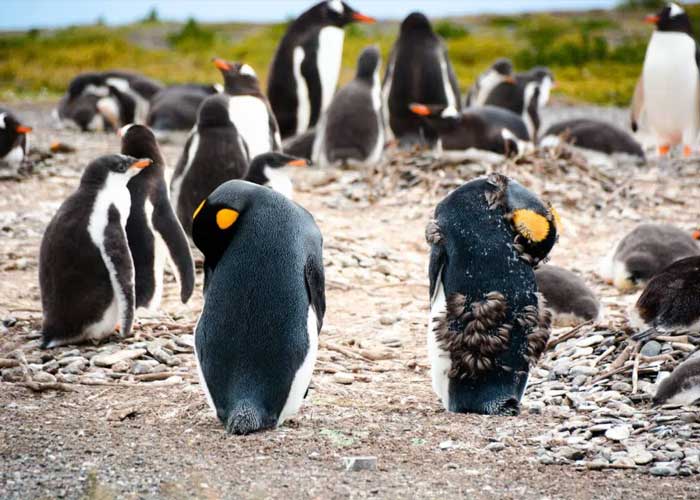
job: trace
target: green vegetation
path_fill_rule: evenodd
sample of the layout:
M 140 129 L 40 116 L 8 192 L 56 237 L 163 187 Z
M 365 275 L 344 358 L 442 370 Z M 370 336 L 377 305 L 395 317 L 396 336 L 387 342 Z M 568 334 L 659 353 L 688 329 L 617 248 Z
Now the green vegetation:
M 135 70 L 168 84 L 190 82 L 218 82 L 221 77 L 210 62 L 214 56 L 236 61 L 245 61 L 255 68 L 264 84 L 274 51 L 287 25 L 202 24 L 192 19 L 183 24 L 169 23 L 161 20 L 154 9 L 145 19 L 135 24 L 121 27 L 93 26 L 75 27 L 54 31 L 29 31 L 24 33 L 0 35 L 0 100 L 42 95 L 55 96 L 63 92 L 71 78 L 83 71 L 117 68 Z M 535 65 L 546 65 L 552 67 L 559 84 L 557 94 L 561 97 L 604 104 L 626 105 L 629 101 L 642 65 L 650 28 L 642 23 L 646 10 L 621 9 L 608 12 L 548 15 L 492 16 L 434 21 L 435 30 L 445 39 L 462 88 L 468 88 L 476 76 L 498 57 L 510 57 L 519 71 Z M 353 78 L 358 53 L 367 45 L 377 44 L 386 59 L 397 32 L 397 23 L 380 23 L 375 25 L 354 25 L 347 27 L 341 83 Z M 690 15 L 700 17 L 700 5 L 689 6 Z

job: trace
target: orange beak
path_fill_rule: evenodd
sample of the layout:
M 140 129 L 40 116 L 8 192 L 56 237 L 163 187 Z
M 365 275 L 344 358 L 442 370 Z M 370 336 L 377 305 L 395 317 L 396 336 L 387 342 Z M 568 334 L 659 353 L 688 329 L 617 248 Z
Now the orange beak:
M 375 19 L 371 17 L 358 12 L 356 12 L 352 14 L 352 16 L 353 20 L 364 23 L 371 24 L 376 23 Z
M 293 160 L 288 162 L 286 165 L 289 166 L 300 167 L 304 167 L 308 166 L 307 160 L 303 159 L 296 159 L 298 160 Z
M 692 233 L 692 237 L 696 240 L 700 240 L 700 230 L 697 230 Z
M 151 165 L 152 164 L 152 160 L 148 159 L 140 159 L 129 166 L 132 167 L 139 169 L 142 169 L 147 167 Z
M 657 25 L 660 19 L 661 18 L 657 15 L 649 15 L 645 17 L 645 23 Z
M 16 132 L 20 134 L 26 134 L 32 132 L 33 129 L 31 127 L 20 125 L 18 125 L 15 129 Z
M 421 104 L 414 103 L 409 106 L 409 107 L 412 112 L 418 115 L 423 116 L 430 116 L 431 112 L 428 106 Z
M 231 69 L 232 67 L 231 65 L 222 59 L 218 58 L 214 58 L 213 61 L 214 65 L 220 70 L 223 71 L 227 71 Z

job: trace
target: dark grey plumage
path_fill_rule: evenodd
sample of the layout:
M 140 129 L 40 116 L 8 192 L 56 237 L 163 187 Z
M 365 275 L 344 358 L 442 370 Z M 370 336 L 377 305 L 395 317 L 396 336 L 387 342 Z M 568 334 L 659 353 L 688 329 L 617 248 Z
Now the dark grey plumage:
M 563 136 L 564 140 L 576 146 L 597 151 L 608 154 L 621 153 L 632 155 L 644 159 L 645 155 L 641 145 L 627 132 L 609 123 L 599 120 L 585 118 L 583 119 L 575 119 L 559 122 L 549 127 L 543 136 L 542 141 L 546 141 L 548 136 Z
M 700 356 L 694 355 L 687 359 L 677 366 L 671 374 L 660 383 L 653 399 L 654 404 L 658 405 L 667 404 L 681 404 L 688 405 L 692 404 L 700 399 Z
M 598 318 L 600 313 L 600 304 L 594 293 L 580 277 L 568 270 L 552 265 L 541 265 L 534 271 L 539 291 L 546 300 L 546 307 L 554 313 L 554 322 L 582 322 Z

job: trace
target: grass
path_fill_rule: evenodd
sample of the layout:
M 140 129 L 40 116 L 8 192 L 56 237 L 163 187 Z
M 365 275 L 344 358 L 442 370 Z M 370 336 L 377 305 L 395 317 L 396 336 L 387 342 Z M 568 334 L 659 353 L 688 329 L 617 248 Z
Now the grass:
M 209 60 L 214 56 L 248 63 L 255 68 L 263 84 L 276 46 L 286 27 L 286 23 L 267 25 L 224 24 L 204 25 L 191 20 L 184 24 L 162 23 L 155 12 L 141 22 L 121 27 L 85 26 L 45 32 L 34 31 L 0 35 L 0 100 L 61 95 L 72 77 L 82 71 L 118 68 L 135 70 L 168 84 L 191 82 L 211 83 L 220 81 L 220 76 Z M 556 93 L 572 100 L 603 104 L 626 105 L 629 101 L 642 64 L 650 29 L 642 24 L 644 10 L 619 9 L 614 11 L 559 15 L 485 16 L 475 18 L 434 20 L 435 30 L 444 37 L 461 86 L 464 90 L 496 57 L 511 57 L 520 71 L 538 63 L 551 66 L 559 83 Z M 346 29 L 341 84 L 353 78 L 357 56 L 366 45 L 377 44 L 386 59 L 398 29 L 398 23 L 380 23 L 376 25 L 353 25 Z M 691 15 L 700 16 L 700 6 L 695 5 L 690 8 Z

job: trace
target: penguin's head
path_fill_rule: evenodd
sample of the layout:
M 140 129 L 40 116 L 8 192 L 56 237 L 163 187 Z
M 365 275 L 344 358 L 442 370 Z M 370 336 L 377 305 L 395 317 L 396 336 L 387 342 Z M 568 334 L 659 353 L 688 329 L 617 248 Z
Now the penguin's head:
M 432 27 L 427 17 L 422 12 L 411 12 L 402 22 L 400 28 L 400 35 L 421 34 L 428 34 L 432 35 L 433 33 Z
M 202 103 L 198 111 L 197 122 L 197 128 L 201 130 L 209 128 L 229 127 L 233 126 L 230 118 L 228 106 L 229 104 L 229 96 L 225 94 L 215 94 L 206 98 Z
M 316 23 L 327 26 L 343 27 L 354 22 L 358 22 L 371 24 L 376 22 L 374 18 L 365 15 L 353 9 L 346 3 L 339 0 L 327 0 L 315 5 L 310 9 L 306 15 L 316 21 Z
M 259 81 L 255 70 L 249 65 L 245 63 L 227 61 L 220 58 L 213 58 L 212 62 L 220 71 L 224 79 L 224 88 L 226 92 L 233 95 L 251 93 L 260 93 Z
M 364 48 L 358 59 L 356 78 L 371 81 L 373 80 L 375 73 L 378 69 L 380 64 L 380 59 L 381 59 L 379 50 L 377 46 L 372 46 Z
M 10 144 L 12 144 L 21 136 L 28 134 L 33 131 L 31 127 L 21 124 L 13 114 L 0 108 L 0 134 L 10 139 Z
M 81 178 L 81 185 L 97 187 L 116 185 L 120 187 L 125 187 L 130 179 L 142 172 L 144 169 L 152 164 L 152 160 L 148 158 L 136 158 L 131 156 L 119 154 L 100 156 L 87 166 Z
M 254 157 L 249 166 L 248 176 L 246 180 L 257 184 L 271 187 L 275 190 L 274 179 L 280 175 L 285 175 L 279 171 L 285 167 L 306 167 L 310 164 L 308 160 L 278 152 L 267 152 Z
M 492 64 L 491 69 L 500 75 L 504 77 L 512 77 L 513 73 L 513 65 L 510 59 L 506 58 L 499 58 Z
M 137 124 L 130 124 L 124 126 L 118 130 L 118 134 L 121 138 L 122 154 L 139 158 L 150 158 L 155 164 L 162 165 L 163 161 L 159 150 L 157 141 L 154 134 L 148 126 Z
M 645 22 L 656 25 L 657 31 L 678 32 L 686 33 L 692 37 L 693 31 L 689 17 L 682 7 L 675 3 L 670 2 L 655 15 L 649 15 L 645 18 Z

